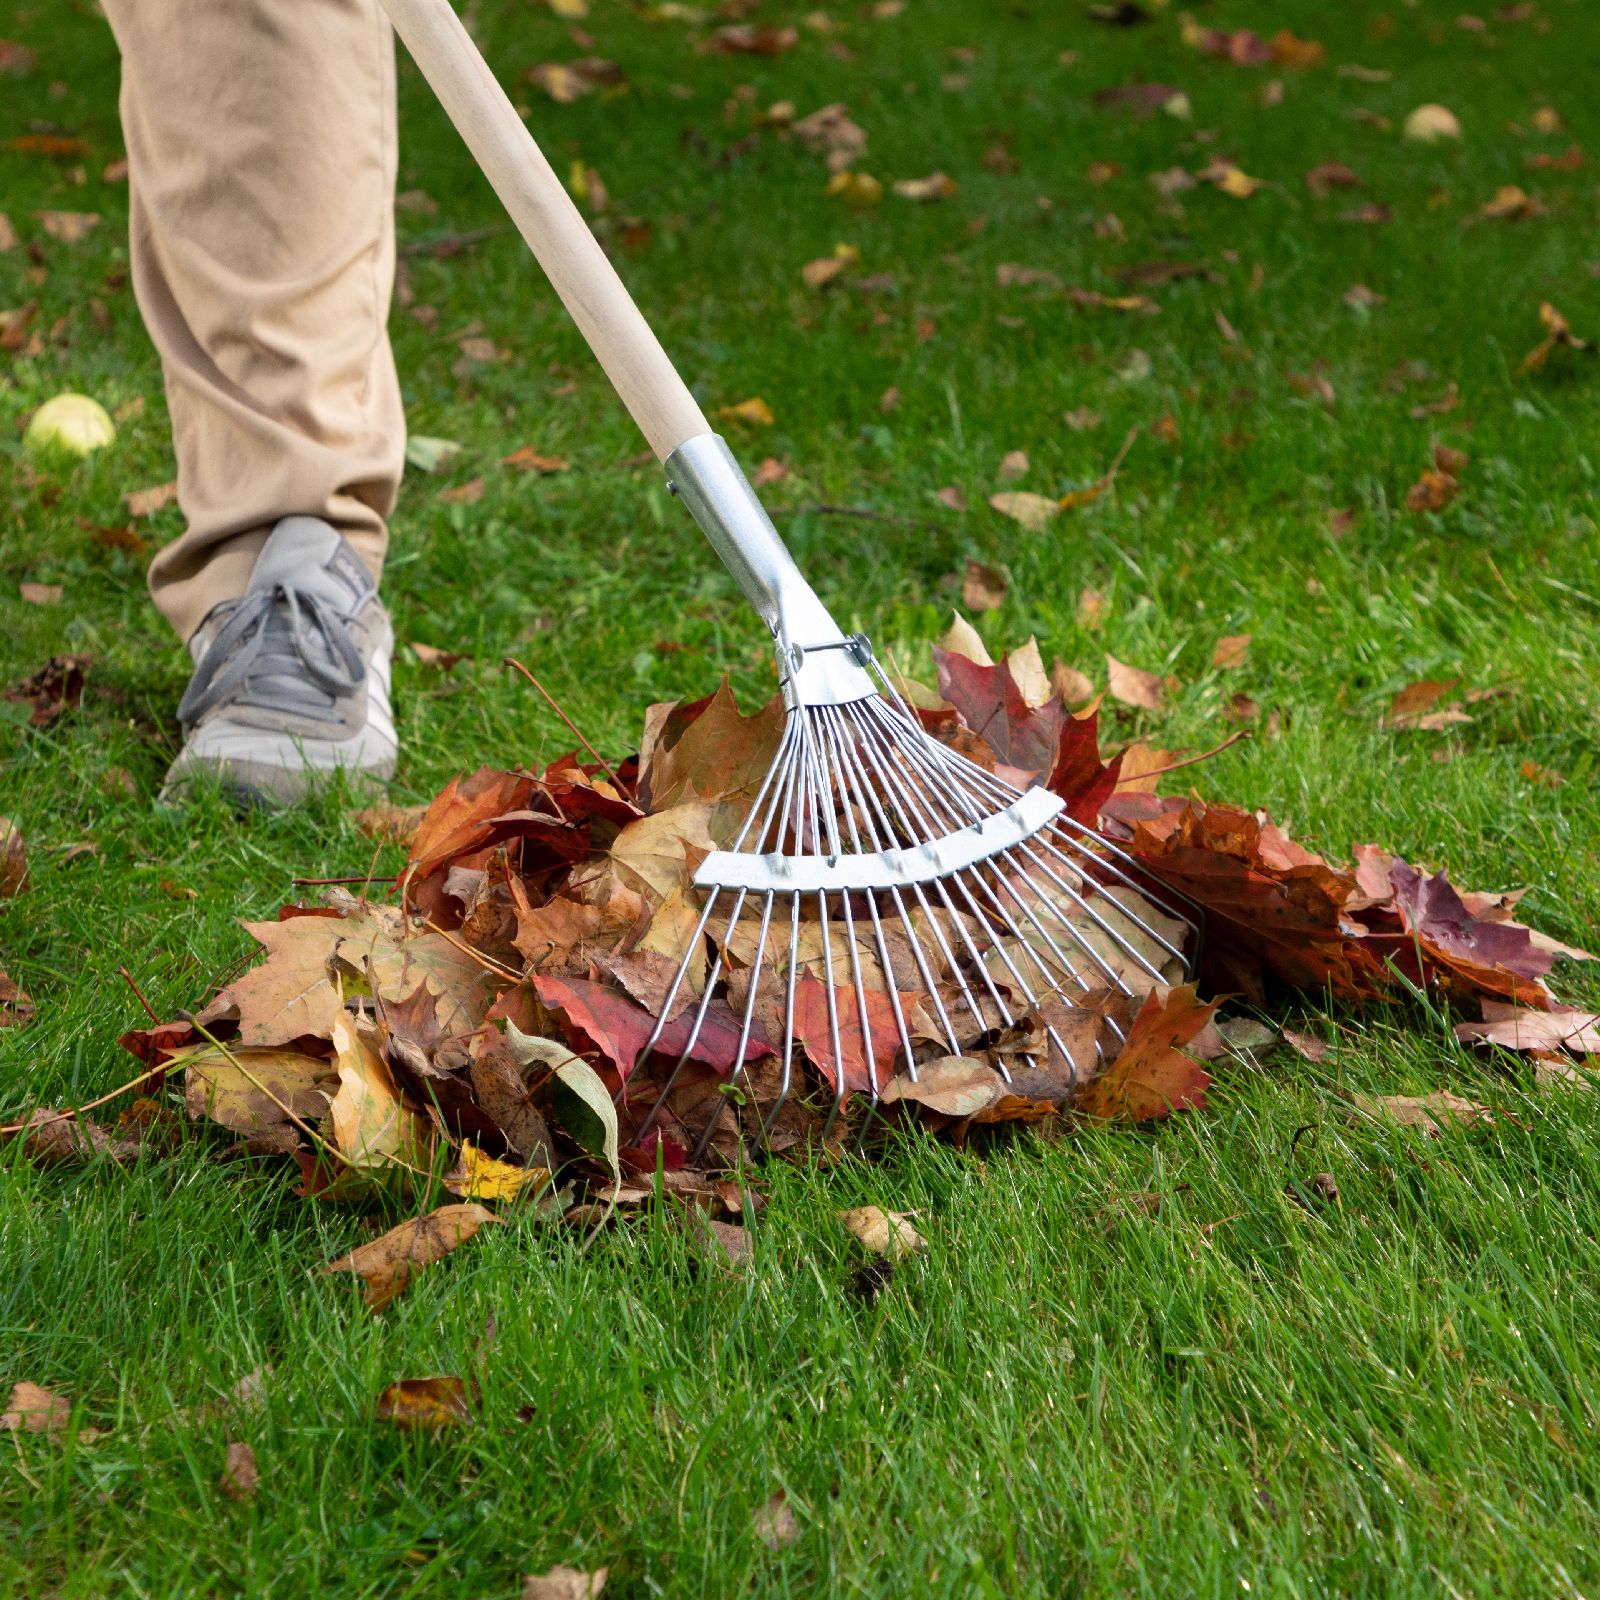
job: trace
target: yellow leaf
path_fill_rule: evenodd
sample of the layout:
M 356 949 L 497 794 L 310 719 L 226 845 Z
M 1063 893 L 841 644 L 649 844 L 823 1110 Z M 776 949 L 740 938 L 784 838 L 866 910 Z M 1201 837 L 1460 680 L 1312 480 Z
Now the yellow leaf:
M 580 21 L 587 17 L 589 10 L 588 0 L 548 0 L 550 10 L 560 19 L 570 21 Z
M 355 1029 L 342 1014 L 330 1031 L 341 1086 L 328 1109 L 335 1145 L 353 1167 L 371 1170 L 394 1164 L 427 1165 L 425 1124 L 403 1105 L 388 1069 L 368 1035 Z
M 882 199 L 883 187 L 880 181 L 866 173 L 852 170 L 844 170 L 833 173 L 825 191 L 830 196 L 841 197 L 853 205 L 873 205 Z
M 918 202 L 930 202 L 948 198 L 957 192 L 959 184 L 942 172 L 935 172 L 924 178 L 895 181 L 893 188 L 896 195 Z
M 463 1140 L 458 1165 L 443 1181 L 451 1192 L 469 1200 L 486 1201 L 515 1199 L 525 1187 L 540 1188 L 547 1182 L 550 1175 L 547 1169 L 540 1167 L 522 1167 L 487 1155 L 468 1140 Z
M 751 426 L 772 426 L 775 420 L 774 414 L 766 402 L 759 397 L 752 397 L 743 401 L 719 408 L 715 415 L 725 420 Z

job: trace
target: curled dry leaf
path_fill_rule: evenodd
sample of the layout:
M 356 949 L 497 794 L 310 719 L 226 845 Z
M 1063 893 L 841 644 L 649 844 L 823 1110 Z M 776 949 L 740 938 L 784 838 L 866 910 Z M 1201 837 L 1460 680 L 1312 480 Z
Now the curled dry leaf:
M 525 1577 L 520 1600 L 598 1600 L 607 1581 L 608 1568 L 603 1566 L 589 1571 L 565 1565 L 557 1565 L 544 1573 Z
M 423 1217 L 411 1219 L 329 1263 L 323 1273 L 350 1272 L 362 1277 L 365 1285 L 363 1300 L 370 1310 L 379 1311 L 405 1291 L 418 1271 L 439 1261 L 476 1234 L 482 1225 L 503 1221 L 481 1205 L 470 1203 L 444 1206 Z
M 1427 1138 L 1437 1137 L 1450 1126 L 1472 1126 L 1492 1122 L 1492 1113 L 1482 1105 L 1444 1090 L 1440 1090 L 1423 1096 L 1384 1096 L 1352 1095 L 1352 1121 L 1359 1121 L 1362 1116 L 1375 1119 L 1391 1118 L 1402 1126 L 1416 1128 Z
M 900 197 L 920 202 L 930 202 L 944 199 L 956 194 L 959 184 L 942 172 L 935 172 L 924 178 L 900 180 L 893 183 L 893 192 Z
M 399 1427 L 412 1430 L 436 1430 L 460 1425 L 471 1421 L 474 1408 L 467 1384 L 460 1378 L 449 1376 L 436 1376 L 419 1379 L 403 1379 L 388 1385 L 379 1395 L 375 1405 L 375 1417 Z
M 887 1212 L 877 1206 L 864 1206 L 840 1212 L 839 1218 L 849 1232 L 874 1254 L 893 1260 L 927 1248 L 926 1240 L 911 1226 L 909 1218 L 917 1213 Z
M 150 516 L 177 500 L 177 486 L 176 479 L 150 488 L 130 492 L 124 495 L 124 502 L 132 516 L 139 517 Z
M 991 1065 L 969 1057 L 945 1056 L 919 1065 L 915 1078 L 903 1073 L 891 1079 L 881 1092 L 884 1104 L 915 1103 L 944 1116 L 963 1117 L 975 1115 L 997 1102 L 1006 1091 L 1005 1081 Z
M 1522 376 L 1543 366 L 1553 350 L 1559 345 L 1580 353 L 1596 354 L 1596 347 L 1593 342 L 1579 338 L 1572 334 L 1568 320 L 1550 302 L 1544 302 L 1539 309 L 1539 318 L 1545 330 L 1545 337 L 1524 357 L 1517 370 L 1517 375 Z
M 1398 691 L 1380 720 L 1380 727 L 1389 731 L 1421 730 L 1433 732 L 1449 726 L 1473 722 L 1472 716 L 1461 709 L 1459 702 L 1440 704 L 1446 694 L 1457 687 L 1461 680 L 1421 680 Z

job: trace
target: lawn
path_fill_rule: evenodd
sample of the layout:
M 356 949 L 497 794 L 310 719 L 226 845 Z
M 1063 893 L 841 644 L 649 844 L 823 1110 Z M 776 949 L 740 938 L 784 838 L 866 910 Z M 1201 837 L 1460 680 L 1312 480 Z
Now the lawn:
M 20 1596 L 420 1596 L 504 1600 L 553 1563 L 610 1568 L 607 1596 L 1579 1595 L 1600 1583 L 1600 1138 L 1591 1101 L 1464 1051 L 1430 1005 L 1352 1011 L 1303 1002 L 1268 1013 L 1334 1041 L 1320 1065 L 1283 1052 L 1225 1075 L 1208 1108 L 1144 1130 L 998 1136 L 964 1151 L 906 1135 L 879 1161 L 771 1167 L 749 1271 L 714 1271 L 659 1214 L 597 1239 L 520 1214 L 429 1272 L 381 1317 L 318 1267 L 368 1234 L 370 1218 L 294 1198 L 291 1175 L 215 1161 L 224 1140 L 199 1124 L 167 1155 L 41 1170 L 0 1149 L 0 1395 L 25 1379 L 73 1398 L 81 1436 L 0 1446 L 0 1592 Z M 774 420 L 726 425 L 740 456 L 787 467 L 767 492 L 776 519 L 827 603 L 923 674 L 970 556 L 1009 568 L 1004 603 L 975 620 L 997 652 L 1029 637 L 1104 684 L 1106 654 L 1178 680 L 1166 710 L 1108 712 L 1113 736 L 1199 752 L 1234 732 L 1246 696 L 1255 735 L 1171 783 L 1270 811 L 1320 850 L 1375 839 L 1480 888 L 1527 885 L 1526 921 L 1590 945 L 1600 916 L 1599 359 L 1567 346 L 1522 374 L 1546 301 L 1599 341 L 1597 14 L 1581 0 L 1535 0 L 1459 20 L 1454 3 L 1216 3 L 1201 22 L 1320 41 L 1320 64 L 1246 66 L 1203 53 L 1167 7 L 1129 28 L 1029 0 L 759 11 L 798 39 L 775 56 L 696 52 L 719 25 L 592 0 L 585 43 L 542 4 L 473 0 L 472 26 L 560 171 L 592 166 L 611 198 L 599 222 L 624 276 L 708 411 L 761 397 Z M 185 662 L 144 595 L 144 551 L 179 531 L 176 507 L 133 519 L 122 497 L 173 477 L 159 373 L 127 285 L 114 47 L 95 6 L 22 3 L 0 20 L 38 65 L 0 80 L 0 203 L 21 242 L 0 254 L 0 310 L 38 309 L 0 358 L 0 597 L 6 686 L 65 652 L 93 656 L 81 707 L 40 728 L 0 702 L 0 806 L 27 838 L 32 886 L 0 907 L 0 962 L 38 1004 L 32 1025 L 0 1033 L 0 1116 L 93 1097 L 137 1070 L 115 1041 L 144 1016 L 122 966 L 161 1015 L 197 1005 L 251 946 L 236 919 L 271 917 L 302 880 L 394 872 L 336 793 L 285 818 L 156 810 Z M 708 691 L 724 670 L 750 702 L 772 690 L 764 630 L 696 535 L 415 71 L 402 65 L 403 291 L 392 322 L 412 432 L 463 446 L 439 473 L 407 479 L 385 584 L 400 640 L 463 654 L 449 671 L 400 652 L 401 801 L 425 800 L 458 771 L 552 758 L 572 739 L 501 659 L 524 657 L 599 749 L 627 752 L 649 703 Z M 766 111 L 847 103 L 883 199 L 855 208 Z M 20 433 L 33 407 L 70 388 L 122 415 L 118 442 L 73 468 L 27 462 Z M 433 1438 L 376 1423 L 373 1397 L 396 1377 L 479 1373 L 478 1420 Z M 917 1211 L 931 1246 L 872 1296 L 836 1212 L 864 1202 Z M 1439 1137 L 1345 1117 L 1342 1095 L 1443 1089 L 1489 1104 L 1496 1121 Z M 1000 487 L 1061 496 L 1098 480 L 1136 427 L 1114 489 L 1030 534 L 985 504 Z M 1448 678 L 1472 719 L 1431 732 L 1379 726 L 1398 690 Z M 590 55 L 617 62 L 627 87 L 558 105 L 522 70 Z M 1437 444 L 1468 456 L 1442 510 L 1407 508 Z M 226 1442 L 253 1444 L 262 1484 L 249 1504 L 219 1490 Z M 1409 142 L 1400 124 L 1426 101 L 1455 111 L 1460 140 Z M 1144 116 L 1093 94 L 1143 80 L 1188 97 Z M 242 1375 L 269 1366 L 264 1403 L 241 1421 L 215 1404 Z M 752 1519 L 782 1492 L 799 1535 L 770 1549 Z M 1262 183 L 1164 188 L 1221 158 Z M 843 243 L 860 262 L 820 290 L 801 271 Z M 47 235 L 38 211 L 98 213 L 77 243 Z M 890 188 L 939 170 L 958 190 L 921 204 Z M 571 463 L 548 477 L 501 466 L 522 445 Z M 1340 1198 L 1310 1210 L 1284 1193 L 1325 1171 Z M 1331 162 L 1363 181 L 1316 194 L 1304 174 Z M 1253 636 L 1242 666 L 1211 665 L 1219 637 Z M 87 154 L 30 150 L 38 133 L 87 141 Z M 1151 299 L 1151 315 L 1067 292 Z M 60 585 L 55 604 L 20 600 L 21 584 Z

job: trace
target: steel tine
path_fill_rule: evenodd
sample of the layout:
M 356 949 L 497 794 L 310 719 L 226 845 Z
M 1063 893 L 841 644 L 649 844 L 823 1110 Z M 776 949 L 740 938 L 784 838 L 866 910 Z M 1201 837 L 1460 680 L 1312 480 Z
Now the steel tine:
M 754 1019 L 754 1014 L 775 896 L 769 893 L 762 897 L 763 907 L 755 958 L 750 971 L 750 986 L 741 1021 L 741 1028 L 729 1081 L 729 1087 L 736 1087 L 745 1075 L 745 1057 Z M 698 1164 L 706 1152 L 728 1098 L 719 1095 L 706 1127 L 695 1147 L 691 1159 Z
M 790 916 L 790 951 L 786 983 L 785 1027 L 782 1054 L 782 1064 L 779 1091 L 770 1110 L 760 1126 L 759 1142 L 766 1145 L 770 1140 L 771 1129 L 789 1094 L 792 1082 L 794 1040 L 792 1024 L 794 1010 L 798 955 L 798 939 L 800 915 L 800 895 L 796 893 L 791 897 Z
M 721 975 L 725 943 L 731 938 L 742 911 L 748 891 L 741 887 L 736 893 L 734 904 L 725 930 L 723 942 L 717 948 L 686 1044 L 650 1109 L 637 1131 L 637 1139 L 642 1140 L 652 1128 L 663 1105 L 697 1044 L 713 999 L 715 986 Z M 659 1018 L 652 1038 L 659 1038 L 664 1022 Z M 670 999 L 662 1007 L 663 1018 L 670 1010 L 671 1003 Z M 646 1059 L 649 1049 L 640 1053 L 639 1061 Z
M 862 784 L 853 746 L 852 730 L 835 710 L 828 720 L 834 734 L 833 745 L 836 763 L 844 775 L 847 792 L 854 792 L 861 803 L 862 822 L 873 850 L 885 848 L 873 820 L 869 789 Z M 914 1054 L 875 897 L 868 894 L 866 901 L 884 980 L 885 992 L 890 1004 L 905 1057 L 907 1069 L 914 1081 L 916 1076 Z M 847 807 L 846 816 L 849 832 L 857 849 L 861 849 L 861 840 L 851 810 Z

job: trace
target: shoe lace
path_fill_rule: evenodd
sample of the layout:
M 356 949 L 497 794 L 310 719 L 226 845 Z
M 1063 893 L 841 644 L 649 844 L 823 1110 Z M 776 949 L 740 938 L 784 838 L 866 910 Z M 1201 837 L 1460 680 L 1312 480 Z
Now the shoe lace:
M 200 661 L 177 710 L 180 722 L 190 727 L 219 705 L 250 705 L 331 721 L 335 702 L 361 688 L 366 668 L 344 615 L 323 595 L 282 582 L 247 593 L 232 609 Z

